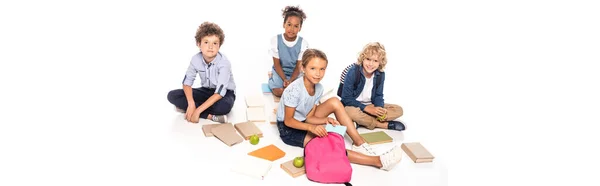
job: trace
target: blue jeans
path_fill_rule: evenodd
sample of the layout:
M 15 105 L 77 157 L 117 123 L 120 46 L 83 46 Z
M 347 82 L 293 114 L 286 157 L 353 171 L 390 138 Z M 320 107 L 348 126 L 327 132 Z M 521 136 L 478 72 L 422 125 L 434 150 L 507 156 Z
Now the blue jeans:
M 279 129 L 280 137 L 283 142 L 289 145 L 303 148 L 304 146 L 304 141 L 307 134 L 307 131 L 295 129 L 287 126 L 285 124 L 283 121 L 277 121 L 278 131 Z
M 235 101 L 236 97 L 233 90 L 227 90 L 226 95 L 204 111 L 200 114 L 200 118 L 207 118 L 209 114 L 214 115 L 224 115 L 228 114 L 231 110 Z M 187 110 L 188 104 L 183 89 L 177 89 L 169 92 L 167 96 L 168 101 L 174 105 L 178 108 L 183 110 Z M 203 103 L 211 96 L 215 93 L 215 89 L 206 88 L 205 86 L 200 88 L 193 88 L 192 92 L 196 107 L 200 106 Z

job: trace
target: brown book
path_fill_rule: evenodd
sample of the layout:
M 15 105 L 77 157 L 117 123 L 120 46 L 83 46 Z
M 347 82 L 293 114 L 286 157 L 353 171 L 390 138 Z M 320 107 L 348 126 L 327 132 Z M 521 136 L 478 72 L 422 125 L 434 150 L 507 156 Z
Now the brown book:
M 286 162 L 282 163 L 280 167 L 287 173 L 293 177 L 295 177 L 294 178 L 305 174 L 306 173 L 305 168 L 303 165 L 301 168 L 294 167 L 293 162 L 294 161 L 293 159 Z
M 241 135 L 245 140 L 249 140 L 249 138 L 253 135 L 258 135 L 259 139 L 261 137 L 263 137 L 263 135 L 259 128 L 252 122 L 241 122 L 243 123 L 238 123 L 234 125 L 235 128 Z
M 281 158 L 285 156 L 285 152 L 284 152 L 273 144 L 266 146 L 256 150 L 248 153 L 248 155 L 254 156 L 260 158 L 272 161 L 274 161 Z
M 276 109 L 274 109 L 274 112 L 270 114 L 269 121 L 271 124 L 277 124 L 276 115 Z
M 415 163 L 432 162 L 434 158 L 434 156 L 419 143 L 418 142 L 414 142 L 412 143 L 404 143 L 400 146 L 404 151 L 413 161 Z
M 246 109 L 247 113 L 247 121 L 263 122 L 266 121 L 264 109 L 263 107 L 250 107 Z
M 245 140 L 240 136 L 237 133 L 232 124 L 226 123 L 228 124 L 223 124 L 215 127 L 211 129 L 212 134 L 224 143 L 229 146 L 232 146 L 236 144 L 240 143 Z
M 264 107 L 265 101 L 264 102 L 264 97 L 261 95 L 249 95 L 251 96 L 246 96 L 245 99 L 247 107 Z
M 360 136 L 362 136 L 367 143 L 371 145 L 376 144 L 388 143 L 393 141 L 393 138 L 392 138 L 383 131 L 379 131 L 377 132 L 361 133 Z
M 215 136 L 212 133 L 211 129 L 220 125 L 224 125 L 222 124 L 206 124 L 202 126 L 202 131 L 203 129 L 204 134 L 206 137 L 210 137 Z
M 277 108 L 278 108 L 276 104 L 275 108 L 274 108 L 272 113 L 270 114 L 269 121 L 272 124 L 277 124 L 277 115 L 276 117 L 277 112 Z

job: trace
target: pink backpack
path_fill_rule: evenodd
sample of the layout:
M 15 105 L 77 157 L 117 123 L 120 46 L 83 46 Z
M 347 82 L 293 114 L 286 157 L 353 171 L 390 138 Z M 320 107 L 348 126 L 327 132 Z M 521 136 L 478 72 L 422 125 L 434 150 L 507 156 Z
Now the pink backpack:
M 310 140 L 306 145 L 304 149 L 305 169 L 307 178 L 312 181 L 322 183 L 342 183 L 348 185 L 351 179 L 352 169 L 350 162 L 347 156 L 344 139 L 340 134 L 333 132 L 328 132 L 327 137 L 316 137 Z

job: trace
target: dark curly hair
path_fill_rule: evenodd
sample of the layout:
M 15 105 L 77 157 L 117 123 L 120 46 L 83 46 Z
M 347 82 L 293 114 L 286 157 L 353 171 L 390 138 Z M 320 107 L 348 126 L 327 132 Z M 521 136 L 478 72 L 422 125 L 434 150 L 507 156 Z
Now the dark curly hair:
M 291 16 L 295 16 L 299 18 L 300 18 L 300 25 L 302 25 L 304 20 L 305 18 L 306 20 L 306 15 L 303 10 L 298 7 L 300 6 L 287 6 L 281 11 L 283 12 L 282 15 L 284 19 L 284 25 L 290 15 Z
M 210 22 L 205 22 L 201 24 L 197 30 L 195 37 L 196 41 L 196 43 L 200 43 L 202 38 L 208 36 L 214 35 L 218 37 L 220 41 L 219 45 L 223 45 L 225 36 L 223 31 L 217 24 Z

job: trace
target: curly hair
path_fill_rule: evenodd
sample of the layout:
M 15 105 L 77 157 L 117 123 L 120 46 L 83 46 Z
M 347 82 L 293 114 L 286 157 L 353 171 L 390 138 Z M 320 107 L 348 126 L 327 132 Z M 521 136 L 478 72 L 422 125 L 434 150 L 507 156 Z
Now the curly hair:
M 302 25 L 304 20 L 305 18 L 306 20 L 306 15 L 303 10 L 298 7 L 300 6 L 287 6 L 281 11 L 283 12 L 282 15 L 284 19 L 284 25 L 290 15 L 291 16 L 295 16 L 299 18 L 300 18 L 300 25 Z
M 371 42 L 364 46 L 363 50 L 359 53 L 357 64 L 362 66 L 364 59 L 368 58 L 374 55 L 378 55 L 380 64 L 378 68 L 379 72 L 383 72 L 387 63 L 387 60 L 385 48 L 381 43 L 377 42 Z
M 325 53 L 317 49 L 308 49 L 303 53 L 302 62 L 302 66 L 305 67 L 307 66 L 308 62 L 314 58 L 320 58 L 324 60 L 328 63 L 328 61 L 327 57 Z
M 219 45 L 223 45 L 225 37 L 223 30 L 216 24 L 211 22 L 203 22 L 199 27 L 196 32 L 195 37 L 196 43 L 200 43 L 202 38 L 207 37 L 205 36 L 210 36 L 214 35 L 218 37 L 220 41 Z

